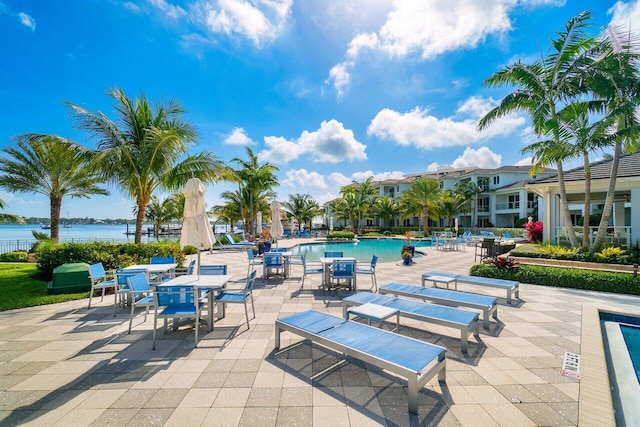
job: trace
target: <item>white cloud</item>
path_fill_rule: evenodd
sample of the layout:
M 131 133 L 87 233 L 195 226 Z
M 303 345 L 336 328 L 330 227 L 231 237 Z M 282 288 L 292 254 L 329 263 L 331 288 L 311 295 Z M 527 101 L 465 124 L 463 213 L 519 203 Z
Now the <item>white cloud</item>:
M 518 161 L 513 165 L 517 166 L 531 166 L 532 164 L 532 157 L 527 157 Z
M 427 166 L 427 172 L 436 172 L 439 166 L 440 166 L 437 162 L 433 162 Z
M 320 195 L 313 198 L 319 203 L 317 204 L 321 205 L 321 206 L 328 202 L 336 199 L 340 197 L 339 194 L 331 193 L 327 193 L 322 195 Z
M 328 177 L 330 181 L 331 181 L 340 187 L 348 185 L 352 182 L 352 179 L 339 172 L 333 172 Z
M 374 181 L 383 181 L 389 179 L 402 179 L 406 173 L 399 171 L 387 172 L 375 173 L 369 169 L 368 171 L 358 172 L 352 173 L 352 179 L 360 182 L 364 181 L 372 176 Z
M 256 143 L 250 139 L 243 128 L 235 127 L 232 132 L 225 137 L 224 143 L 230 145 L 243 145 L 241 146 L 253 145 Z
M 471 144 L 498 136 L 503 136 L 511 134 L 525 123 L 525 118 L 514 114 L 498 119 L 495 123 L 483 132 L 479 132 L 476 128 L 478 120 L 498 102 L 490 98 L 486 99 L 478 97 L 471 97 L 459 106 L 453 117 L 438 118 L 429 114 L 429 109 L 417 107 L 406 113 L 402 113 L 389 109 L 383 109 L 373 118 L 366 132 L 385 140 L 393 141 L 402 146 L 408 146 L 413 145 L 418 148 L 426 150 L 437 148 Z
M 33 31 L 35 31 L 36 27 L 36 23 L 34 19 L 29 15 L 23 12 L 19 12 L 18 15 L 19 18 L 21 23 L 29 28 Z
M 481 147 L 476 150 L 469 147 L 467 147 L 463 153 L 453 162 L 452 167 L 458 169 L 474 166 L 491 169 L 499 167 L 501 165 L 502 155 L 494 153 L 487 147 Z
M 365 152 L 366 146 L 356 140 L 352 130 L 344 128 L 342 123 L 333 119 L 329 121 L 323 121 L 318 130 L 313 132 L 303 131 L 299 138 L 293 141 L 280 137 L 271 136 L 263 138 L 267 149 L 259 153 L 261 161 L 267 161 L 277 164 L 283 164 L 293 160 L 304 154 L 309 154 L 311 159 L 316 162 L 329 163 L 336 163 L 346 160 L 362 160 L 367 158 Z
M 345 62 L 345 63 L 338 64 L 331 68 L 329 74 L 329 78 L 327 79 L 327 83 L 333 82 L 333 86 L 336 91 L 338 99 L 342 98 L 345 92 L 345 88 L 347 87 L 350 80 L 350 76 L 347 70 L 349 64 Z
M 293 0 L 201 0 L 193 5 L 190 9 L 191 15 L 194 21 L 204 25 L 209 31 L 215 34 L 223 34 L 230 37 L 237 37 L 249 39 L 258 47 L 268 43 L 277 38 L 285 27 L 289 16 Z
M 137 14 L 142 12 L 142 10 L 139 5 L 136 4 L 132 2 L 126 2 L 122 4 L 124 5 L 123 6 L 130 11 Z
M 639 25 L 640 19 L 640 1 L 637 0 L 626 3 L 622 1 L 617 2 L 609 9 L 608 13 L 613 15 L 610 24 L 613 27 L 629 29 L 637 35 L 640 31 Z
M 165 16 L 174 19 L 179 19 L 187 16 L 187 13 L 182 7 L 170 4 L 165 0 L 147 0 L 150 5 L 155 8 Z M 130 7 L 128 6 L 125 4 L 126 7 Z
M 328 187 L 323 176 L 317 172 L 313 172 L 302 169 L 293 170 L 293 169 L 286 172 L 286 178 L 280 183 L 284 186 L 294 187 L 311 187 L 324 189 Z

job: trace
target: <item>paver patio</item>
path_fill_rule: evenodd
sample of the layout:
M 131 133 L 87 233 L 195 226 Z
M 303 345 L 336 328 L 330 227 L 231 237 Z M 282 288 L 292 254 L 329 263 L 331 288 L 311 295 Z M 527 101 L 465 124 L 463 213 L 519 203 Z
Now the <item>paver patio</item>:
M 185 425 L 335 426 L 342 425 L 463 425 L 484 426 L 577 425 L 580 381 L 560 375 L 564 351 L 581 353 L 582 305 L 615 307 L 622 310 L 637 312 L 640 298 L 627 296 L 521 284 L 520 299 L 507 306 L 503 291 L 461 284 L 458 289 L 498 296 L 498 322 L 492 319 L 490 330 L 481 329 L 479 338 L 470 337 L 468 356 L 460 351 L 460 339 L 458 331 L 403 319 L 399 333 L 447 347 L 447 384 L 432 380 L 419 394 L 419 416 L 408 414 L 405 380 L 351 358 L 330 370 L 343 356 L 287 333 L 282 334 L 282 351 L 274 352 L 274 323 L 277 317 L 310 309 L 342 315 L 341 298 L 318 291 L 319 274 L 305 279 L 305 289 L 300 289 L 300 269 L 293 267 L 290 279 L 257 281 L 254 294 L 256 317 L 246 331 L 243 306 L 228 306 L 226 317 L 215 324 L 215 330 L 209 334 L 203 326 L 198 348 L 193 348 L 193 331 L 187 326 L 160 336 L 156 351 L 151 350 L 152 315 L 145 324 L 141 315 L 135 318 L 132 335 L 127 335 L 128 311 L 120 310 L 114 318 L 111 297 L 87 310 L 85 300 L 0 313 L 0 425 L 118 426 Z M 445 252 L 428 249 L 428 255 L 408 267 L 393 263 L 378 263 L 378 285 L 393 282 L 419 284 L 423 272 L 431 270 L 467 274 L 474 257 L 473 251 Z M 238 250 L 202 254 L 202 263 L 227 264 L 230 273 L 241 279 L 246 274 L 247 256 Z M 368 290 L 371 281 L 366 276 L 358 281 L 359 290 Z

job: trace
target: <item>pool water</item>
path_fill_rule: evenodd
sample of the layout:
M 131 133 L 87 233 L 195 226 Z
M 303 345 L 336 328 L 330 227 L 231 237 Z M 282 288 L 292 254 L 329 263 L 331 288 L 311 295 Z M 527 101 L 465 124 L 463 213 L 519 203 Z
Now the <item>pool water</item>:
M 342 251 L 345 257 L 353 257 L 360 261 L 370 261 L 373 255 L 378 255 L 378 262 L 393 262 L 401 260 L 401 254 L 402 248 L 406 243 L 405 239 L 378 238 L 370 239 L 365 238 L 355 242 L 304 243 L 292 249 L 293 255 L 299 255 L 306 254 L 308 260 L 318 260 L 323 257 L 325 251 Z M 411 241 L 416 248 L 416 252 L 415 257 L 423 256 L 419 252 L 421 248 L 430 247 L 431 243 L 429 239 L 422 241 Z M 287 242 L 279 241 L 280 246 L 285 246 Z
M 636 376 L 640 383 L 640 327 L 636 326 L 621 324 L 620 329 L 630 355 L 633 366 L 635 370 Z

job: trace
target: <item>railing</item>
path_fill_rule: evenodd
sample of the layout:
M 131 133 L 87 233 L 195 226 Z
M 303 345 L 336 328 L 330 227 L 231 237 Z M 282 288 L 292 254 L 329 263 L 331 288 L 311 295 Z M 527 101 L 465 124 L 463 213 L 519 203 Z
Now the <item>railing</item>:
M 38 241 L 35 239 L 26 239 L 22 240 L 0 240 L 0 254 L 8 252 L 19 251 L 24 251 L 29 252 L 33 246 Z M 118 243 L 128 243 L 132 242 L 132 238 L 122 237 L 124 238 L 71 238 L 61 239 L 59 243 L 88 243 L 95 242 Z M 155 241 L 155 237 L 143 234 L 143 240 L 148 242 Z M 170 241 L 175 240 L 175 236 L 163 236 L 162 240 L 168 240 Z
M 0 241 L 0 254 L 3 253 L 17 251 L 24 251 L 29 252 L 32 247 L 37 241 L 36 239 L 26 239 L 24 240 Z
M 487 206 L 478 206 L 477 208 L 477 212 L 490 212 L 490 208 Z
M 607 234 L 604 240 L 614 246 L 622 247 L 623 246 L 628 248 L 631 244 L 631 227 L 625 226 L 620 226 L 616 227 L 607 227 Z M 568 244 L 568 233 L 565 227 L 556 227 L 556 244 Z M 599 227 L 589 227 L 589 244 L 593 244 Z M 574 230 L 577 238 L 580 244 L 583 240 L 582 226 L 574 226 Z
M 506 202 L 504 203 L 496 203 L 496 210 L 506 210 L 519 209 L 521 203 L 517 202 Z

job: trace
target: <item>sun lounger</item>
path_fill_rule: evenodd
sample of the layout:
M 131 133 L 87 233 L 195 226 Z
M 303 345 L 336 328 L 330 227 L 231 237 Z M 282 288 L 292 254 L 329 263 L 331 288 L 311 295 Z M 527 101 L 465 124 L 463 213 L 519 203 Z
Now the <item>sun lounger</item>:
M 366 292 L 360 292 L 343 299 L 343 314 L 346 317 L 349 306 L 359 305 L 370 303 L 397 309 L 401 317 L 405 317 L 425 322 L 453 328 L 459 329 L 461 334 L 461 349 L 463 353 L 468 353 L 468 337 L 472 334 L 478 337 L 479 333 L 479 314 L 471 311 L 422 302 L 398 298 Z
M 324 346 L 406 378 L 408 382 L 408 411 L 418 414 L 418 391 L 432 378 L 438 373 L 438 381 L 446 382 L 446 350 L 438 346 L 378 328 L 347 320 L 328 314 L 312 310 L 303 312 L 277 319 L 275 323 L 276 335 L 275 349 L 280 349 L 280 332 L 287 331 Z
M 426 282 L 429 281 L 429 276 L 433 276 L 452 277 L 456 278 L 458 283 L 461 282 L 480 286 L 484 286 L 502 289 L 507 291 L 507 303 L 512 304 L 512 293 L 514 293 L 515 298 L 519 298 L 519 282 L 507 280 L 482 277 L 478 276 L 469 276 L 438 272 L 428 272 L 422 274 L 422 286 L 424 287 Z
M 489 329 L 489 318 L 492 314 L 494 319 L 498 320 L 497 307 L 498 309 L 497 300 L 495 297 L 442 289 L 422 287 L 421 286 L 395 283 L 391 283 L 380 287 L 380 294 L 391 294 L 397 297 L 398 296 L 412 297 L 421 299 L 431 301 L 437 304 L 455 307 L 465 307 L 482 311 L 483 315 L 483 325 L 485 329 Z

